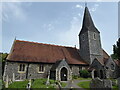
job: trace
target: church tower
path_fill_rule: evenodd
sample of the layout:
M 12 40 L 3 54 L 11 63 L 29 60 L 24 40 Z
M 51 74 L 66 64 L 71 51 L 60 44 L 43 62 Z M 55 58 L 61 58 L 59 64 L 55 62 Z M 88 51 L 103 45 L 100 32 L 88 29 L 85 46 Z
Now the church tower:
M 83 22 L 82 28 L 79 34 L 79 43 L 80 55 L 84 60 L 90 64 L 91 64 L 94 59 L 96 58 L 100 60 L 101 60 L 103 55 L 102 54 L 101 42 L 100 37 L 100 33 L 95 26 L 92 19 L 89 11 L 87 6 L 86 5 L 84 13 Z

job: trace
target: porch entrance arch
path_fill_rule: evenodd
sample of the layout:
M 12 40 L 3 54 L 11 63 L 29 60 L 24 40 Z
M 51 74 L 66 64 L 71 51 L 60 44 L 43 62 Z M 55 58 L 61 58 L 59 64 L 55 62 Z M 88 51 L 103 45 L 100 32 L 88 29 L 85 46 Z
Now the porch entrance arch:
M 68 77 L 67 72 L 68 74 L 67 68 L 63 67 L 61 70 L 61 81 L 67 81 L 67 75 Z

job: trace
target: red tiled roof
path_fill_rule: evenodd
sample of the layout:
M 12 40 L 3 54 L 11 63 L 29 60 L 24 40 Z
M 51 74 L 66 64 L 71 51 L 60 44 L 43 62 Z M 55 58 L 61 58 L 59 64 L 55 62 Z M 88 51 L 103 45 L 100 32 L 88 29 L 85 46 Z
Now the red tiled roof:
M 110 57 L 103 49 L 103 58 L 105 59 L 109 59 Z
M 39 43 L 24 41 L 19 40 L 15 40 L 12 48 L 10 53 L 7 58 L 8 61 L 16 61 L 31 62 L 37 62 L 50 63 L 54 63 L 59 60 L 65 59 L 65 57 L 67 61 L 68 63 L 69 64 L 81 64 L 86 65 L 87 63 L 83 60 L 81 58 L 77 49 L 75 48 L 62 46 L 54 45 Z

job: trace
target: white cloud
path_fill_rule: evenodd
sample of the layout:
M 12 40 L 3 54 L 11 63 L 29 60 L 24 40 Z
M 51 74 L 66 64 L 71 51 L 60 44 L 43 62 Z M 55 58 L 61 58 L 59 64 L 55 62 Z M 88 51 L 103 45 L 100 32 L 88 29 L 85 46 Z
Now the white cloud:
M 83 6 L 78 4 L 74 7 L 78 8 L 83 9 Z
M 52 23 L 48 23 L 50 24 L 45 24 L 43 25 L 43 29 L 49 31 L 54 30 L 54 27 Z
M 65 45 L 74 47 L 76 44 L 78 48 L 78 42 L 79 44 L 78 39 L 78 35 L 80 31 L 80 25 L 81 27 L 80 20 L 78 17 L 73 17 L 72 21 L 71 22 L 70 29 L 69 30 L 65 30 L 64 32 L 59 33 L 59 34 L 58 38 L 59 36 L 58 42 L 61 42 L 62 45 Z
M 99 4 L 94 4 L 92 8 L 90 8 L 90 11 L 95 12 L 99 6 Z
M 24 10 L 23 6 L 21 2 L 8 2 L 6 3 L 2 3 L 2 17 L 3 21 L 7 21 L 8 22 L 10 18 L 14 18 L 20 20 L 26 20 L 27 16 L 25 9 Z M 26 4 L 27 4 L 27 3 L 26 2 Z

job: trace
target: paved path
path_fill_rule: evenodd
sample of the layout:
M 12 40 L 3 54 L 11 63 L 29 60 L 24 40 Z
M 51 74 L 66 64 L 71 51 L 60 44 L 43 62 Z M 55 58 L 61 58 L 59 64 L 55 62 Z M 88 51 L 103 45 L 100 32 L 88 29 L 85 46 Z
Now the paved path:
M 82 88 L 77 85 L 79 82 L 87 81 L 91 81 L 89 80 L 73 80 L 65 82 L 67 83 L 67 86 L 63 88 L 66 90 L 67 87 L 69 89 L 67 90 L 72 90 L 72 88 L 75 88 L 75 90 L 86 90 Z

